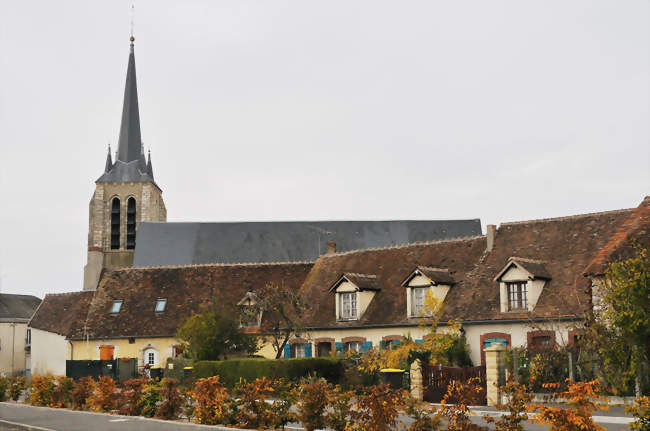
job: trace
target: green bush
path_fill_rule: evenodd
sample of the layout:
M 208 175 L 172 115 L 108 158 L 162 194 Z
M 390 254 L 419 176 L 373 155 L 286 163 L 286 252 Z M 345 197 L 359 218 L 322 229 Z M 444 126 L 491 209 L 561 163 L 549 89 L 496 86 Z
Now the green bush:
M 195 362 L 193 372 L 194 378 L 204 378 L 218 375 L 226 387 L 231 388 L 241 380 L 251 382 L 255 379 L 265 377 L 269 379 L 276 379 L 283 378 L 293 382 L 299 382 L 301 378 L 309 376 L 316 376 L 324 378 L 331 383 L 338 384 L 344 372 L 340 358 L 318 357 L 320 358 L 268 359 L 247 358 L 221 361 L 203 361 Z
M 0 402 L 6 401 L 7 399 L 7 393 L 9 386 L 9 382 L 7 378 L 0 376 Z

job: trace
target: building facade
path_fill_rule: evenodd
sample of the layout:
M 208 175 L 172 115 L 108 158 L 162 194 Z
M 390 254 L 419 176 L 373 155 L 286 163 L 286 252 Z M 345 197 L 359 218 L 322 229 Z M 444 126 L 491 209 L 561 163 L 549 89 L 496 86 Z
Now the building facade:
M 29 295 L 0 294 L 0 375 L 23 375 L 30 367 L 30 363 L 31 335 L 26 324 L 41 302 L 39 298 Z

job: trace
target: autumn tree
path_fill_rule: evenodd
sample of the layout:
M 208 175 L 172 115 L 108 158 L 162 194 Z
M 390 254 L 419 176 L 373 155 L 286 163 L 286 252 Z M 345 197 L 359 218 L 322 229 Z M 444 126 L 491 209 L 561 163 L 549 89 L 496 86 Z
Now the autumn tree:
M 629 386 L 634 381 L 636 395 L 640 396 L 644 378 L 647 374 L 647 365 L 650 358 L 650 322 L 650 260 L 646 249 L 636 247 L 634 256 L 628 259 L 611 263 L 606 270 L 602 291 L 602 311 L 595 314 L 588 333 L 601 359 L 603 368 L 603 377 L 610 382 L 621 387 Z
M 303 324 L 307 308 L 306 302 L 302 297 L 297 290 L 283 284 L 267 283 L 260 291 L 256 293 L 258 300 L 256 304 L 252 305 L 252 311 L 256 313 L 262 313 L 265 324 L 263 330 L 269 340 L 276 354 L 276 359 L 281 357 L 285 346 L 293 334 L 299 333 L 303 328 Z
M 177 338 L 183 340 L 191 357 L 196 360 L 212 360 L 227 359 L 229 355 L 237 353 L 254 354 L 258 349 L 258 341 L 256 336 L 244 332 L 240 327 L 240 317 L 238 311 L 228 309 L 219 305 L 210 305 L 202 313 L 191 316 L 178 330 Z

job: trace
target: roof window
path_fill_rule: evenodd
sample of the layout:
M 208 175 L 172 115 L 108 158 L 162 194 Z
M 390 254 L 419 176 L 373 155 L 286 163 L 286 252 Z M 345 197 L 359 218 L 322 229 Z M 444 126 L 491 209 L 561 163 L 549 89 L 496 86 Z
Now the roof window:
M 114 300 L 112 305 L 111 312 L 112 314 L 116 314 L 120 312 L 121 307 L 123 303 L 123 300 Z
M 164 312 L 166 307 L 167 299 L 165 298 L 161 298 L 163 299 L 157 299 L 156 301 L 155 308 L 155 312 Z

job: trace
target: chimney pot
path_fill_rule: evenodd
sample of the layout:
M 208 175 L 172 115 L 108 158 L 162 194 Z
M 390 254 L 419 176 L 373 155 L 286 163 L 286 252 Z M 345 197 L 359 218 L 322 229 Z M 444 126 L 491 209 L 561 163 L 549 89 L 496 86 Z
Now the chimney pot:
M 336 242 L 332 241 L 328 241 L 327 244 L 327 254 L 335 254 L 336 252 Z
M 488 252 L 491 252 L 493 248 L 496 235 L 496 225 L 487 225 L 486 237 L 487 239 L 487 244 L 486 248 Z

